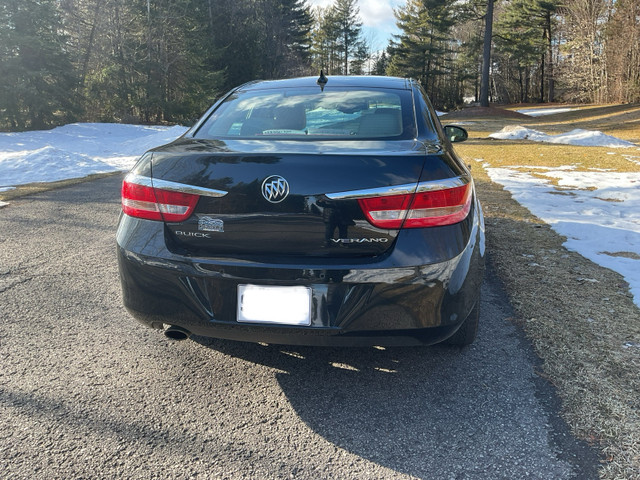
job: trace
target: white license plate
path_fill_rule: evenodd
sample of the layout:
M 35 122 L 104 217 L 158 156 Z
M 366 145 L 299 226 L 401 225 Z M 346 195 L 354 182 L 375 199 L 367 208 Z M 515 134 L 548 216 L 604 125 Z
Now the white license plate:
M 311 288 L 300 286 L 289 287 L 246 285 L 238 285 L 238 299 L 237 320 L 241 322 L 266 323 L 303 326 L 311 323 L 310 313 L 311 309 Z

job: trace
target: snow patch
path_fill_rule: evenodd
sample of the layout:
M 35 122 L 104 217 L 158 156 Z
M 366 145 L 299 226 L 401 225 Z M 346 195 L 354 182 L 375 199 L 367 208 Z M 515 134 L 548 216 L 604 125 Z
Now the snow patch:
M 35 182 L 48 182 L 81 177 L 91 174 L 130 169 L 140 155 L 150 148 L 168 143 L 186 132 L 187 127 L 175 126 L 171 127 L 100 123 L 78 123 L 67 125 L 50 130 L 13 133 L 0 133 L 0 188 Z
M 566 237 L 565 247 L 577 252 L 596 263 L 620 273 L 629 284 L 636 304 L 640 307 L 640 208 L 640 173 L 618 172 L 577 172 L 571 167 L 563 167 L 550 170 L 540 168 L 535 176 L 519 169 L 531 170 L 531 167 L 493 168 L 486 166 L 490 178 L 505 187 L 518 202 L 530 210 L 532 214 L 549 224 L 557 233 Z M 560 189 L 551 183 L 555 178 Z
M 38 149 L 14 152 L 0 152 L 0 168 L 3 184 L 14 185 L 24 183 L 48 181 L 49 182 L 84 176 L 83 172 L 100 173 L 115 171 L 114 167 L 106 163 L 88 156 L 63 150 L 50 146 L 46 146 Z
M 530 116 L 534 117 L 551 115 L 556 114 L 577 110 L 577 108 L 561 107 L 554 107 L 550 108 L 538 108 L 524 109 L 516 110 L 516 112 Z
M 489 137 L 497 139 L 510 140 L 528 140 L 547 143 L 562 144 L 584 146 L 596 146 L 612 148 L 627 148 L 637 146 L 633 143 L 622 140 L 612 136 L 607 135 L 599 131 L 592 131 L 581 129 L 575 129 L 567 133 L 555 135 L 551 135 L 531 129 L 520 126 L 506 126 L 501 131 L 490 134 Z

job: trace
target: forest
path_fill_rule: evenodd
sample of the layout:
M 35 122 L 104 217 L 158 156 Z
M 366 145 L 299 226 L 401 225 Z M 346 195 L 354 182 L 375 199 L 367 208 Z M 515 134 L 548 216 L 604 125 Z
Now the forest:
M 247 81 L 318 74 L 322 68 L 328 75 L 390 75 L 418 78 L 437 107 L 448 111 L 480 97 L 484 56 L 487 72 L 485 84 L 490 100 L 497 103 L 562 102 L 597 103 L 640 102 L 640 2 L 636 0 L 566 0 L 559 2 L 537 0 L 408 0 L 394 11 L 399 31 L 384 50 L 375 51 L 363 34 L 358 0 L 336 0 L 326 8 L 312 7 L 304 0 L 2 0 L 0 11 L 0 131 L 14 131 L 46 128 L 75 121 L 94 121 L 140 123 L 191 123 L 224 92 Z M 491 50 L 482 51 L 486 31 Z

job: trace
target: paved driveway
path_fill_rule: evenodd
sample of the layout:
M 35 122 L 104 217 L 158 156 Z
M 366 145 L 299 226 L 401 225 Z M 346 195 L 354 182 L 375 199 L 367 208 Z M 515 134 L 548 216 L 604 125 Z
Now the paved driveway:
M 345 349 L 288 347 L 227 342 L 199 337 L 176 343 L 133 322 L 121 305 L 114 238 L 119 206 L 119 177 L 112 177 L 13 201 L 11 205 L 0 210 L 0 478 L 255 478 L 350 479 L 409 478 L 432 479 L 596 479 L 597 458 L 591 450 L 575 441 L 558 415 L 553 390 L 535 374 L 538 362 L 519 330 L 508 321 L 511 313 L 503 292 L 489 269 L 484 291 L 480 339 L 470 348 Z

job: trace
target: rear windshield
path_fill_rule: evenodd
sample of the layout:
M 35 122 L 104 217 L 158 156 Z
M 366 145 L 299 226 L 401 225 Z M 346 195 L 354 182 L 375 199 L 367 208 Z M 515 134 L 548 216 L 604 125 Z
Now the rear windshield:
M 280 90 L 273 89 L 233 93 L 221 104 L 196 132 L 195 138 L 222 138 L 255 139 L 267 137 L 309 139 L 325 138 L 351 140 L 360 138 L 377 139 L 406 139 L 415 137 L 415 121 L 410 90 L 374 89 L 321 89 L 317 87 Z

